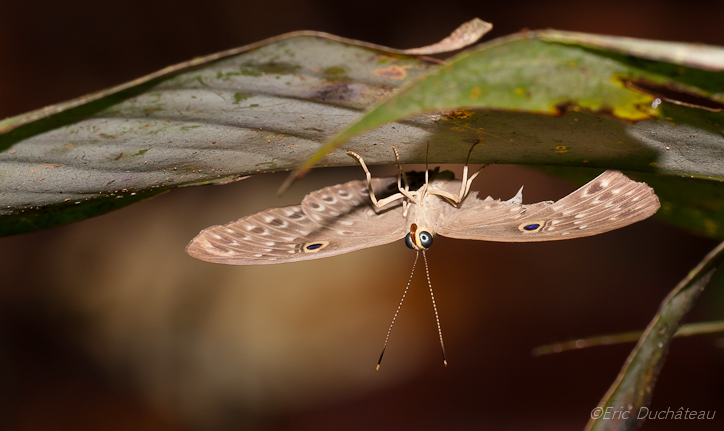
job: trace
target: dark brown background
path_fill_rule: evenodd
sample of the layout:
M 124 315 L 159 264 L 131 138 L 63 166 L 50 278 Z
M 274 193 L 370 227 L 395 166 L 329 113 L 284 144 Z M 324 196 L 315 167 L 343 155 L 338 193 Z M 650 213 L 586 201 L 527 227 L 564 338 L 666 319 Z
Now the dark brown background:
M 438 239 L 429 254 L 450 364 L 442 369 L 426 286 L 419 273 L 379 373 L 372 372 L 388 323 L 406 279 L 412 257 L 400 243 L 320 262 L 263 268 L 228 268 L 192 261 L 183 252 L 184 246 L 201 228 L 270 206 L 293 203 L 314 188 L 361 176 L 358 169 L 318 170 L 281 201 L 272 195 L 282 175 L 258 177 L 228 186 L 180 190 L 86 222 L 0 240 L 0 428 L 9 430 L 88 429 L 148 430 L 225 429 L 502 429 L 581 429 L 633 346 L 608 347 L 533 359 L 529 351 L 537 345 L 582 336 L 644 328 L 665 295 L 716 244 L 651 220 L 595 238 L 544 244 L 495 244 Z M 0 117 L 14 115 L 124 82 L 171 64 L 293 30 L 312 29 L 399 48 L 421 46 L 438 40 L 475 15 L 496 25 L 489 38 L 525 29 L 551 28 L 636 37 L 724 45 L 724 3 L 693 1 L 557 1 L 485 2 L 280 0 L 271 2 L 209 0 L 201 2 L 135 0 L 107 2 L 69 0 L 4 2 L 0 14 Z M 654 396 L 653 409 L 717 410 L 724 406 L 722 342 L 711 336 L 675 341 Z M 523 168 L 494 166 L 475 183 L 482 193 L 507 198 L 526 183 L 525 202 L 558 198 L 572 190 L 572 185 Z M 689 320 L 721 319 L 723 291 L 707 290 Z M 644 430 L 722 429 L 722 410 L 714 421 L 650 421 Z

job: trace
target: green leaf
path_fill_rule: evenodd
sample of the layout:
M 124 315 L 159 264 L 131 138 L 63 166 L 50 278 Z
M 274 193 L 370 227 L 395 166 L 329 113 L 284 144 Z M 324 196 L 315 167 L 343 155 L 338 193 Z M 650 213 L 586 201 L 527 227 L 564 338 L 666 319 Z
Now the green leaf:
M 644 419 L 638 419 L 640 409 L 649 405 L 656 380 L 662 367 L 672 339 L 684 317 L 693 305 L 696 299 L 708 283 L 711 277 L 724 258 L 724 243 L 721 243 L 704 258 L 700 264 L 667 295 L 657 313 L 640 338 L 636 346 L 627 359 L 620 373 L 598 406 L 600 412 L 627 411 L 632 413 L 625 415 L 619 415 L 607 418 L 591 418 L 585 429 L 591 431 L 636 429 Z
M 378 104 L 332 139 L 301 167 L 302 173 L 343 142 L 376 127 L 424 112 L 468 108 L 440 117 L 454 120 L 431 139 L 433 148 L 452 146 L 474 139 L 480 139 L 486 146 L 473 157 L 475 163 L 490 162 L 616 168 L 724 181 L 724 117 L 721 112 L 724 99 L 724 48 L 650 41 L 551 31 L 524 33 L 492 41 L 462 53 Z
M 370 127 L 417 112 L 434 110 L 354 136 L 345 147 L 362 155 L 368 164 L 394 163 L 391 144 L 397 146 L 403 163 L 424 163 L 426 142 L 431 141 L 430 163 L 462 163 L 472 143 L 481 142 L 470 161 L 628 169 L 639 172 L 657 172 L 722 180 L 722 113 L 666 102 L 654 109 L 649 105 L 655 96 L 641 91 L 673 86 L 675 95 L 689 94 L 711 103 L 721 101 L 724 87 L 720 64 L 706 62 L 719 48 L 648 42 L 642 55 L 640 45 L 615 46 L 624 39 L 608 38 L 602 48 L 579 34 L 555 32 L 528 33 L 495 40 L 460 56 L 441 68 L 438 61 L 403 56 L 400 51 L 316 33 L 302 32 L 193 60 L 96 94 L 0 121 L 0 235 L 24 232 L 98 214 L 134 201 L 130 196 L 149 196 L 179 186 L 224 182 L 255 173 L 292 169 L 314 154 L 325 167 L 355 164 L 345 151 L 332 151 L 322 143 L 365 110 L 410 81 L 418 81 L 369 113 L 357 127 Z M 473 33 L 481 34 L 490 26 L 473 20 Z M 474 106 L 475 110 L 440 111 L 460 104 Z M 674 47 L 679 57 L 671 58 L 666 48 Z M 703 52 L 708 55 L 688 57 L 682 53 Z M 113 199 L 114 205 L 99 204 L 104 199 Z M 690 203 L 676 201 L 676 209 Z

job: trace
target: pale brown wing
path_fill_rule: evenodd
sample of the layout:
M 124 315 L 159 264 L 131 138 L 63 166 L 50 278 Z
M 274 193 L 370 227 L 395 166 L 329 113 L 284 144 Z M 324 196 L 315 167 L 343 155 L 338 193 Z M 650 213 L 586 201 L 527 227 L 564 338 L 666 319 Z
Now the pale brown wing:
M 556 202 L 542 202 L 526 206 L 515 202 L 503 202 L 489 198 L 485 200 L 467 198 L 459 209 L 447 212 L 435 230 L 441 235 L 454 238 L 509 242 L 548 241 L 590 236 L 620 228 L 649 217 L 655 213 L 660 206 L 659 201 L 652 188 L 645 184 L 636 182 L 617 171 L 609 170 L 574 192 Z
M 374 209 L 368 195 L 365 181 L 351 181 L 346 183 L 321 189 L 307 195 L 301 205 L 268 209 L 242 218 L 234 222 L 205 229 L 188 245 L 186 250 L 192 257 L 209 262 L 237 265 L 258 265 L 300 261 L 327 257 L 388 243 L 403 238 L 405 234 L 404 220 L 399 202 L 381 210 Z M 397 183 L 395 178 L 375 178 L 372 183 L 378 197 L 389 193 L 388 185 Z

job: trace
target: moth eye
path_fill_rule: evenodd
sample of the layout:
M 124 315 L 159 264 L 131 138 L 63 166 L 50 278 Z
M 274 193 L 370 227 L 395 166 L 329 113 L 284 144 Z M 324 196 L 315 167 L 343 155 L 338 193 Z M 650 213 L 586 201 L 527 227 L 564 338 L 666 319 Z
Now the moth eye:
M 419 234 L 420 245 L 426 249 L 430 247 L 432 245 L 433 241 L 433 235 L 426 231 L 421 231 Z
M 524 233 L 535 233 L 541 230 L 545 223 L 544 221 L 538 221 L 534 222 L 524 223 L 519 226 L 518 229 Z
M 321 250 L 326 247 L 330 243 L 326 241 L 319 241 L 317 242 L 313 242 L 305 244 L 304 243 L 303 249 L 305 253 L 315 253 Z
M 409 249 L 413 249 L 414 250 L 415 248 L 413 244 L 411 235 L 409 232 L 405 237 L 405 244 Z

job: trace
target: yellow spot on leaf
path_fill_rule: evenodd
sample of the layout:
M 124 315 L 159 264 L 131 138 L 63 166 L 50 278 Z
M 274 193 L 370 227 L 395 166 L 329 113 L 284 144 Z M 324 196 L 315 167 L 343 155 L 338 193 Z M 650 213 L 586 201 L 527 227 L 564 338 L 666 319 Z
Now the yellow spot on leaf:
M 380 76 L 386 77 L 392 79 L 403 79 L 407 77 L 407 71 L 413 67 L 409 65 L 400 66 L 394 65 L 389 67 L 380 69 L 373 70 L 373 74 Z
M 30 172 L 30 175 L 33 175 L 38 169 L 45 168 L 56 168 L 60 166 L 57 164 L 43 164 L 38 166 Z
M 704 228 L 708 235 L 713 236 L 717 233 L 719 225 L 714 221 L 710 219 L 705 219 L 703 222 Z
M 471 89 L 471 98 L 475 100 L 477 100 L 479 96 L 481 93 L 481 88 L 476 86 Z
M 473 113 L 472 111 L 462 110 L 454 110 L 456 111 L 451 111 L 445 112 L 447 119 L 451 120 L 455 120 L 466 119 L 472 117 Z

